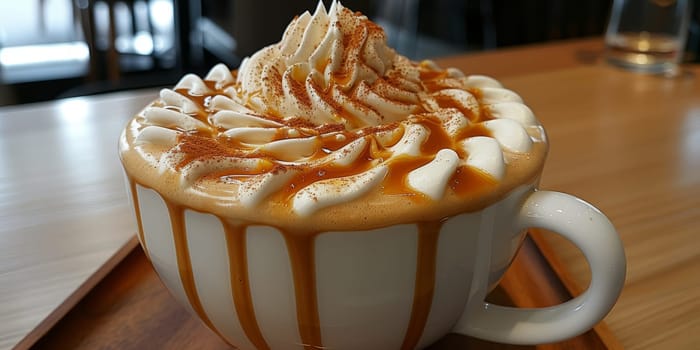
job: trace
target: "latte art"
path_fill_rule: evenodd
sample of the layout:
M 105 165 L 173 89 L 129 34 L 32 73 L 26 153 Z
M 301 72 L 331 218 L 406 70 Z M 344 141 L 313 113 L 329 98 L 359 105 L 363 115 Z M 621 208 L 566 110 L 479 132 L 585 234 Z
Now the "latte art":
M 307 217 L 325 208 L 351 202 L 370 193 L 400 195 L 418 200 L 439 201 L 448 193 L 461 195 L 459 188 L 476 175 L 496 185 L 509 176 L 509 164 L 529 155 L 534 144 L 545 142 L 544 132 L 530 110 L 516 93 L 503 88 L 495 79 L 477 75 L 467 76 L 457 69 L 443 69 L 430 61 L 415 63 L 387 48 L 384 31 L 363 16 L 352 12 L 335 1 L 327 12 L 321 2 L 313 14 L 305 13 L 288 25 L 281 42 L 265 48 L 243 61 L 239 70 L 233 71 L 223 65 L 215 66 L 204 79 L 188 74 L 172 89 L 162 89 L 159 99 L 134 118 L 126 130 L 122 152 L 130 148 L 146 164 L 168 178 L 177 178 L 178 190 L 222 203 L 252 209 L 271 201 L 286 207 L 296 216 Z

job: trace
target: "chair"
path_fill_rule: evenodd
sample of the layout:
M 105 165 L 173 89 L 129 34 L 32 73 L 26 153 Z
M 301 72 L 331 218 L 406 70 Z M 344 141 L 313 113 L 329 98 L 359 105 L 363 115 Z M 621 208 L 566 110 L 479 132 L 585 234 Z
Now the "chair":
M 90 54 L 90 67 L 87 80 L 92 81 L 107 80 L 114 83 L 119 82 L 124 72 L 124 57 L 135 56 L 146 59 L 151 64 L 141 64 L 142 68 L 150 69 L 158 63 L 155 47 L 151 47 L 150 52 L 135 52 L 131 50 L 121 50 L 118 46 L 118 25 L 125 23 L 130 26 L 131 36 L 125 39 L 134 41 L 136 32 L 145 32 L 152 42 L 155 37 L 150 9 L 146 1 L 122 0 L 74 0 L 74 6 L 80 15 L 80 22 Z M 98 21 L 103 18 L 97 18 L 101 9 L 107 11 L 106 34 L 99 29 L 105 24 Z M 139 28 L 140 23 L 139 13 L 145 11 L 145 28 Z M 127 14 L 127 18 L 118 17 L 117 11 L 120 6 L 123 11 L 119 14 Z

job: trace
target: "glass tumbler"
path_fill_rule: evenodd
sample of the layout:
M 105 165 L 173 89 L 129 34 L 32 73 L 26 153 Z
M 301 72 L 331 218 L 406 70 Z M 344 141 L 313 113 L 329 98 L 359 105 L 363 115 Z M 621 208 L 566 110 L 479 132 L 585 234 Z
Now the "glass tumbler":
M 672 73 L 678 71 L 678 66 L 682 59 L 688 30 L 691 4 L 689 0 L 614 0 L 605 38 L 607 61 L 617 66 L 637 71 L 649 73 Z

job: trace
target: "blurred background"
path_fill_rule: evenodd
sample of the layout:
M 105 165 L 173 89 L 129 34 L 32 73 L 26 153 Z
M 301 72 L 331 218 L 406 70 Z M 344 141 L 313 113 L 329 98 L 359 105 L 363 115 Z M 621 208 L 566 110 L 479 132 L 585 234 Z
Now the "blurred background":
M 242 58 L 265 46 L 280 40 L 283 30 L 293 16 L 315 8 L 316 1 L 256 0 L 215 1 L 210 0 L 0 0 L 0 106 L 130 89 L 172 85 L 186 72 L 204 74 L 214 64 L 222 62 L 233 68 L 237 67 Z M 613 0 L 566 1 L 557 0 L 343 0 L 345 6 L 363 13 L 386 28 L 390 45 L 412 60 L 549 41 L 603 35 Z M 700 0 L 693 0 L 694 4 L 687 45 L 685 61 L 700 62 Z

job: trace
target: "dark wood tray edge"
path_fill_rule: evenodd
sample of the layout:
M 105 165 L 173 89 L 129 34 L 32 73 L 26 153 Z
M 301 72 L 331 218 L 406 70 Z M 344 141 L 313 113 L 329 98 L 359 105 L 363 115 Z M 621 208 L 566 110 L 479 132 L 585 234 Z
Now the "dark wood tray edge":
M 13 349 L 19 350 L 24 349 L 28 349 L 43 337 L 57 324 L 96 286 L 112 272 L 133 250 L 139 246 L 138 240 L 135 234 L 124 244 L 103 264 L 92 274 L 72 293 L 55 309 L 22 339 Z
M 560 282 L 572 297 L 580 294 L 584 291 L 574 279 L 571 274 L 552 247 L 543 236 L 548 233 L 537 229 L 529 229 L 529 236 L 537 247 L 542 258 L 547 262 L 549 266 L 558 277 Z M 624 349 L 624 347 L 613 333 L 605 322 L 601 321 L 593 329 L 608 349 Z

